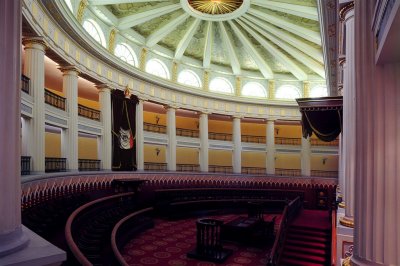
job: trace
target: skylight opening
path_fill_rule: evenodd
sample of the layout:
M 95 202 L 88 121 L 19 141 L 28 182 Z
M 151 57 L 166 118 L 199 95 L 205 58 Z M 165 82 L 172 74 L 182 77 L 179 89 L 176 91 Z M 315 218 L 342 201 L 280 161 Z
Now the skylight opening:
M 277 90 L 275 96 L 278 99 L 294 100 L 294 99 L 302 97 L 301 96 L 301 94 L 298 88 L 292 85 L 281 85 Z
M 161 60 L 157 59 L 151 59 L 147 62 L 145 70 L 146 72 L 157 76 L 166 79 L 170 79 L 170 74 L 167 67 L 165 65 Z
M 83 27 L 89 34 L 92 38 L 93 38 L 103 46 L 105 47 L 106 45 L 106 43 L 104 35 L 100 27 L 95 21 L 91 19 L 88 19 L 83 22 Z
M 181 71 L 178 76 L 178 83 L 180 83 L 186 85 L 195 87 L 200 88 L 202 85 L 201 81 L 198 75 L 192 71 L 187 69 Z
M 312 88 L 310 92 L 310 97 L 324 97 L 328 96 L 328 94 L 327 87 L 323 85 L 317 85 Z
M 218 92 L 223 93 L 230 93 L 230 94 L 234 93 L 233 87 L 231 83 L 226 79 L 221 77 L 215 77 L 210 83 L 209 87 L 210 91 Z
M 261 84 L 257 82 L 248 82 L 243 86 L 241 94 L 244 96 L 253 97 L 262 97 L 266 98 L 267 96 L 267 92 L 264 86 Z
M 123 61 L 131 65 L 136 66 L 138 65 L 137 59 L 136 55 L 130 46 L 124 43 L 119 43 L 121 44 L 117 44 L 113 53 Z

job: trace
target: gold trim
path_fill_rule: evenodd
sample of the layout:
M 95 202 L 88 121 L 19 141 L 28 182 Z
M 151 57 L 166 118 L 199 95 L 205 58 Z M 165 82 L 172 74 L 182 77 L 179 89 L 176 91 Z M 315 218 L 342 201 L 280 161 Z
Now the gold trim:
M 66 73 L 72 71 L 75 72 L 78 76 L 81 73 L 75 66 L 71 65 L 69 66 L 60 66 L 58 69 L 64 74 L 62 75 L 68 74 Z
M 109 38 L 109 49 L 108 47 L 109 52 L 113 53 L 114 55 L 115 43 L 115 38 L 117 31 L 117 29 L 113 28 L 110 33 Z
M 139 67 L 139 69 L 143 71 L 145 70 L 147 54 L 148 50 L 147 48 L 143 47 L 140 54 Z
M 22 44 L 25 46 L 29 47 L 33 45 L 33 44 L 37 44 L 42 45 L 44 50 L 47 48 L 47 44 L 44 39 L 43 37 L 29 37 L 27 38 L 23 38 L 22 40 Z
M 355 219 L 351 218 L 344 216 L 345 217 L 340 217 L 339 219 L 339 223 L 344 226 L 352 228 L 354 228 L 354 220 Z
M 172 73 L 171 77 L 172 75 L 171 79 L 173 82 L 177 82 L 178 72 L 178 62 L 174 61 L 172 63 Z
M 353 9 L 354 9 L 354 1 L 351 2 L 342 7 L 339 12 L 339 17 L 340 21 L 344 21 L 345 19 L 346 14 Z
M 81 0 L 79 4 L 79 6 L 77 14 L 77 19 L 80 24 L 82 24 L 84 13 L 86 8 L 88 4 L 87 0 Z
M 218 15 L 231 13 L 238 9 L 243 3 L 245 1 L 241 0 L 192 0 L 188 0 L 189 5 L 194 9 L 200 12 L 205 14 Z
M 351 266 L 351 256 L 350 256 L 346 258 L 345 258 L 342 263 L 342 266 Z
M 343 202 L 341 202 L 337 205 L 341 208 L 345 208 L 346 204 L 345 206 L 345 202 L 341 201 Z

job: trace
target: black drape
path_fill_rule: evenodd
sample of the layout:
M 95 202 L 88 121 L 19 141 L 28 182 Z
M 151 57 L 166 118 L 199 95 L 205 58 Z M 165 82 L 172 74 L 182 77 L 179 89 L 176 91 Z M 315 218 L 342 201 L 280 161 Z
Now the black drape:
M 114 90 L 111 95 L 112 103 L 112 136 L 113 134 L 112 143 L 113 147 L 112 162 L 112 169 L 116 171 L 129 171 L 136 170 L 136 119 L 136 105 L 138 101 L 137 97 L 133 95 L 129 97 L 125 97 L 124 92 L 119 90 Z
M 311 136 L 313 132 L 319 139 L 327 142 L 335 140 L 338 137 L 342 130 L 342 97 L 323 97 L 319 98 L 310 98 L 296 99 L 299 105 L 302 118 L 302 128 L 304 138 Z

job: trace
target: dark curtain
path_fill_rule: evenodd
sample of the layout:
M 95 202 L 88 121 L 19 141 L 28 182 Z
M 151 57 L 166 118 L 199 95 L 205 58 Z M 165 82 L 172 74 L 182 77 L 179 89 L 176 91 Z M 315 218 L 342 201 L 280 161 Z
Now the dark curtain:
M 299 105 L 302 118 L 302 125 L 303 137 L 307 138 L 314 133 L 320 140 L 328 142 L 335 140 L 338 137 L 342 130 L 342 97 L 331 97 L 309 98 L 296 99 Z
M 113 147 L 112 162 L 112 169 L 115 171 L 131 171 L 137 169 L 136 164 L 136 105 L 138 101 L 137 97 L 133 95 L 129 97 L 125 97 L 124 92 L 120 90 L 114 90 L 111 95 L 112 103 L 112 136 L 113 134 L 112 143 Z

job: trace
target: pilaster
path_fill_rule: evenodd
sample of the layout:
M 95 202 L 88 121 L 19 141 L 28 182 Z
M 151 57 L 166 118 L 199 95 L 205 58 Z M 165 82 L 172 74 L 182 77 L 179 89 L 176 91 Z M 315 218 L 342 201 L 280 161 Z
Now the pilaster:
M 304 176 L 311 176 L 311 149 L 310 138 L 306 138 L 302 137 L 301 142 L 301 175 Z
M 203 172 L 208 172 L 209 158 L 208 154 L 209 150 L 208 128 L 208 114 L 206 113 L 201 113 L 199 119 L 200 139 L 200 157 L 199 155 L 200 163 L 200 171 Z
M 272 175 L 276 174 L 275 173 L 275 135 L 274 120 L 268 120 L 267 123 L 267 130 L 266 135 L 267 141 L 267 157 L 266 168 L 267 174 Z
M 168 138 L 167 153 L 167 167 L 168 171 L 176 171 L 176 118 L 176 111 L 177 107 L 172 106 L 168 106 L 166 107 L 167 113 L 167 134 Z
M 103 126 L 103 130 L 100 143 L 100 156 L 102 163 L 102 169 L 107 170 L 111 170 L 112 166 L 112 140 L 111 109 L 111 88 L 106 84 L 100 84 L 95 86 L 99 92 L 99 99 L 101 111 L 101 117 L 100 119 Z
M 268 99 L 273 100 L 275 99 L 275 80 L 269 80 L 268 83 Z
M 136 107 L 136 149 L 137 169 L 140 170 L 144 170 L 144 125 L 143 127 L 144 120 L 144 116 L 143 106 L 145 99 L 139 97 L 139 99 L 138 103 Z
M 236 173 L 241 173 L 241 153 L 242 149 L 241 140 L 241 117 L 239 116 L 234 116 L 233 119 L 233 168 L 233 172 Z

